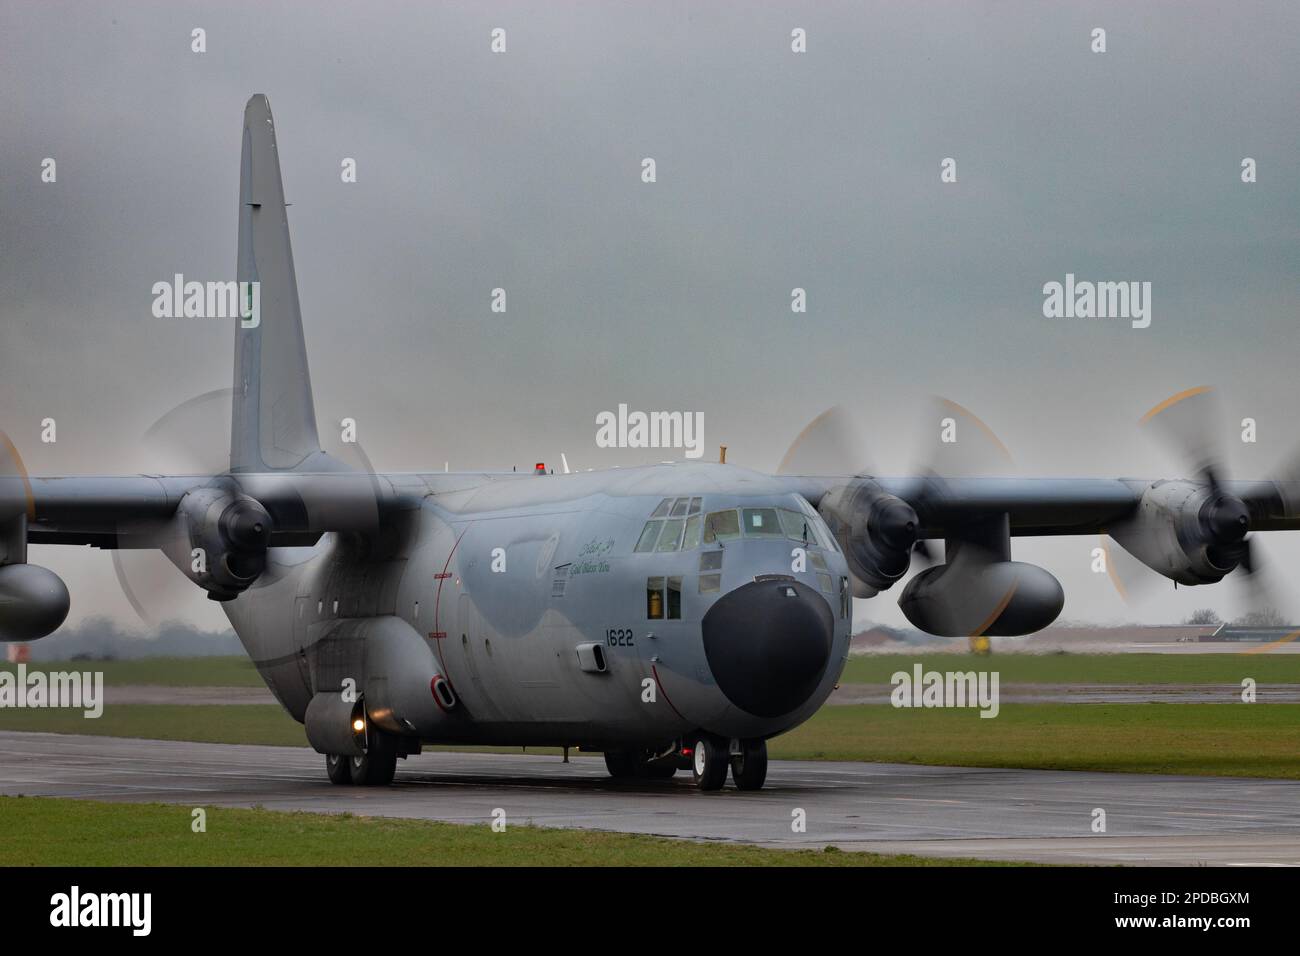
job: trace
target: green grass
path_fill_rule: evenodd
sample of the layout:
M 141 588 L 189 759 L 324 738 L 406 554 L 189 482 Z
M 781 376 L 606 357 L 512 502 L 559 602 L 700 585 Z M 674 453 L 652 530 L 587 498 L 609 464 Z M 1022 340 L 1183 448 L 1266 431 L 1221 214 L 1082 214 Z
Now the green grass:
M 856 852 L 775 850 L 727 843 L 700 843 L 637 835 L 531 827 L 525 821 L 509 822 L 504 832 L 493 832 L 487 821 L 477 826 L 410 820 L 267 811 L 260 809 L 206 808 L 206 833 L 192 832 L 192 807 L 0 796 L 0 866 L 326 866 L 349 865 L 380 866 L 844 866 L 995 865 L 983 861 L 882 855 Z
M 967 654 L 882 654 L 854 655 L 849 661 L 840 682 L 889 685 L 891 675 L 898 671 L 911 672 L 914 664 L 920 662 L 925 670 L 947 671 L 998 670 L 1002 686 L 1011 683 L 1086 683 L 1121 684 L 1218 683 L 1239 684 L 1243 677 L 1251 677 L 1260 683 L 1300 683 L 1300 654 L 1073 654 L 1065 652 L 1041 654 L 997 654 L 982 658 Z
M 844 760 L 970 766 L 1236 776 L 1300 779 L 1300 704 L 1005 704 L 996 718 L 982 719 L 975 710 L 937 709 L 896 709 L 882 704 L 823 708 L 810 722 L 768 743 L 773 758 Z
M 29 731 L 188 741 L 295 746 L 307 746 L 304 728 L 278 705 L 176 705 L 125 704 L 106 707 L 100 719 L 86 719 L 79 710 L 0 709 L 0 730 Z
M 103 671 L 106 685 L 210 686 L 265 687 L 264 682 L 249 659 L 241 656 L 187 658 L 163 657 L 104 661 L 92 660 L 32 662 L 27 665 L 29 670 L 54 671 Z M 0 670 L 13 671 L 17 665 L 5 662 L 0 664 Z
M 981 719 L 975 710 L 933 709 L 896 709 L 882 704 L 823 708 L 809 722 L 768 744 L 773 758 L 866 761 L 948 765 L 1247 776 L 1300 779 L 1300 704 L 1005 704 L 995 719 Z M 303 727 L 274 705 L 205 706 L 121 705 L 107 709 L 99 720 L 86 720 L 76 712 L 40 710 L 0 710 L 0 729 L 305 747 Z M 519 748 L 442 748 L 517 753 Z M 529 753 L 556 753 L 554 749 L 530 748 Z

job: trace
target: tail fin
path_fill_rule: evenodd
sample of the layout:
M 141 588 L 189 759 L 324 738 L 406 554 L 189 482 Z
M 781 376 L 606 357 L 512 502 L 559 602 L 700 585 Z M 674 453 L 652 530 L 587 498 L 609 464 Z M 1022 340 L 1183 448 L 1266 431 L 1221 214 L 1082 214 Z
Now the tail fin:
M 244 116 L 240 194 L 237 280 L 257 284 L 255 293 L 246 285 L 256 306 L 253 317 L 237 321 L 230 465 L 233 472 L 291 470 L 320 449 L 273 122 L 267 96 L 258 93 L 248 100 Z

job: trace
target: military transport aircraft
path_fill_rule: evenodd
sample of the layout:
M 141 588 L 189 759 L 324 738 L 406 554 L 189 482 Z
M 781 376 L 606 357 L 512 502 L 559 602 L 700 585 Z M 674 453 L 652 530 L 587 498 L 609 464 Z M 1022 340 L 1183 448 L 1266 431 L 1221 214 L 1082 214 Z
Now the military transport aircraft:
M 12 465 L 0 480 L 0 639 L 34 640 L 57 629 L 69 611 L 69 592 L 56 574 L 26 562 L 28 543 L 158 549 L 224 609 L 265 682 L 325 759 L 330 780 L 340 784 L 388 784 L 397 762 L 426 744 L 550 745 L 602 752 L 612 777 L 666 778 L 689 766 L 700 789 L 762 787 L 767 771 L 766 740 L 807 720 L 828 698 L 848 658 L 852 597 L 869 597 L 899 581 L 927 539 L 943 539 L 945 560 L 915 575 L 898 602 L 917 628 L 940 635 L 1016 635 L 1045 628 L 1063 608 L 1062 587 L 1046 569 L 1010 560 L 1012 536 L 1108 533 L 1149 568 L 1186 586 L 1217 582 L 1239 567 L 1252 572 L 1250 531 L 1300 529 L 1296 481 L 1225 481 L 1209 459 L 1198 462 L 1191 480 L 1032 479 L 920 476 L 889 479 L 862 474 L 766 474 L 723 463 L 687 462 L 589 472 L 375 474 L 351 468 L 320 449 L 274 129 L 267 97 L 256 94 L 244 110 L 237 278 L 260 285 L 260 320 L 237 321 L 229 469 L 209 476 L 28 477 L 8 438 L 0 449 Z M 791 451 L 826 438 L 814 427 Z

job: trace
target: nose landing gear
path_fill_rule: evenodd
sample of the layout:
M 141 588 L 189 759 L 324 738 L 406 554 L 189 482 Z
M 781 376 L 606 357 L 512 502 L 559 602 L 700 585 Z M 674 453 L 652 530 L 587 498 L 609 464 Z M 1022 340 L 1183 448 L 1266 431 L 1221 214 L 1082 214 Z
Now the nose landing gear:
M 692 766 L 695 783 L 700 790 L 707 791 L 719 790 L 724 785 L 729 768 L 737 790 L 759 790 L 765 782 L 768 764 L 766 742 L 762 740 L 735 740 L 731 741 L 705 734 L 696 734 L 692 746 Z
M 729 755 L 727 742 L 711 735 L 699 734 L 694 737 L 691 744 L 693 777 L 696 785 L 701 791 L 713 791 L 721 789 L 725 782 L 728 770 Z
M 739 752 L 733 747 L 730 757 L 730 763 L 733 780 L 739 790 L 759 790 L 764 785 L 767 773 L 768 761 L 766 742 L 762 740 L 740 741 Z
M 766 781 L 768 762 L 766 742 L 760 739 L 734 740 L 700 732 L 687 738 L 678 745 L 658 755 L 650 751 L 605 751 L 604 756 L 609 775 L 615 779 L 670 779 L 679 768 L 690 767 L 695 785 L 702 791 L 717 791 L 724 786 L 729 771 L 738 790 L 753 791 L 761 789 Z

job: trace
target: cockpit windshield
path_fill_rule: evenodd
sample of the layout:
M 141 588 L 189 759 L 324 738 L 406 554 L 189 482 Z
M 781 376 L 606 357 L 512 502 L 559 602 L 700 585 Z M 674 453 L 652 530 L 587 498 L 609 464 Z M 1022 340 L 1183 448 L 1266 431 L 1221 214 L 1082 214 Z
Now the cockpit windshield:
M 836 548 L 821 522 L 810 514 L 783 508 L 770 507 L 732 508 L 701 514 L 702 498 L 663 499 L 646 523 L 635 547 L 635 552 L 668 552 L 693 550 L 703 544 L 707 546 L 744 537 L 767 538 L 783 538 L 831 550 Z
M 737 512 L 732 508 L 731 510 L 713 512 L 709 513 L 705 519 L 705 526 L 703 538 L 705 544 L 711 544 L 718 540 L 726 541 L 740 537 L 740 526 Z

